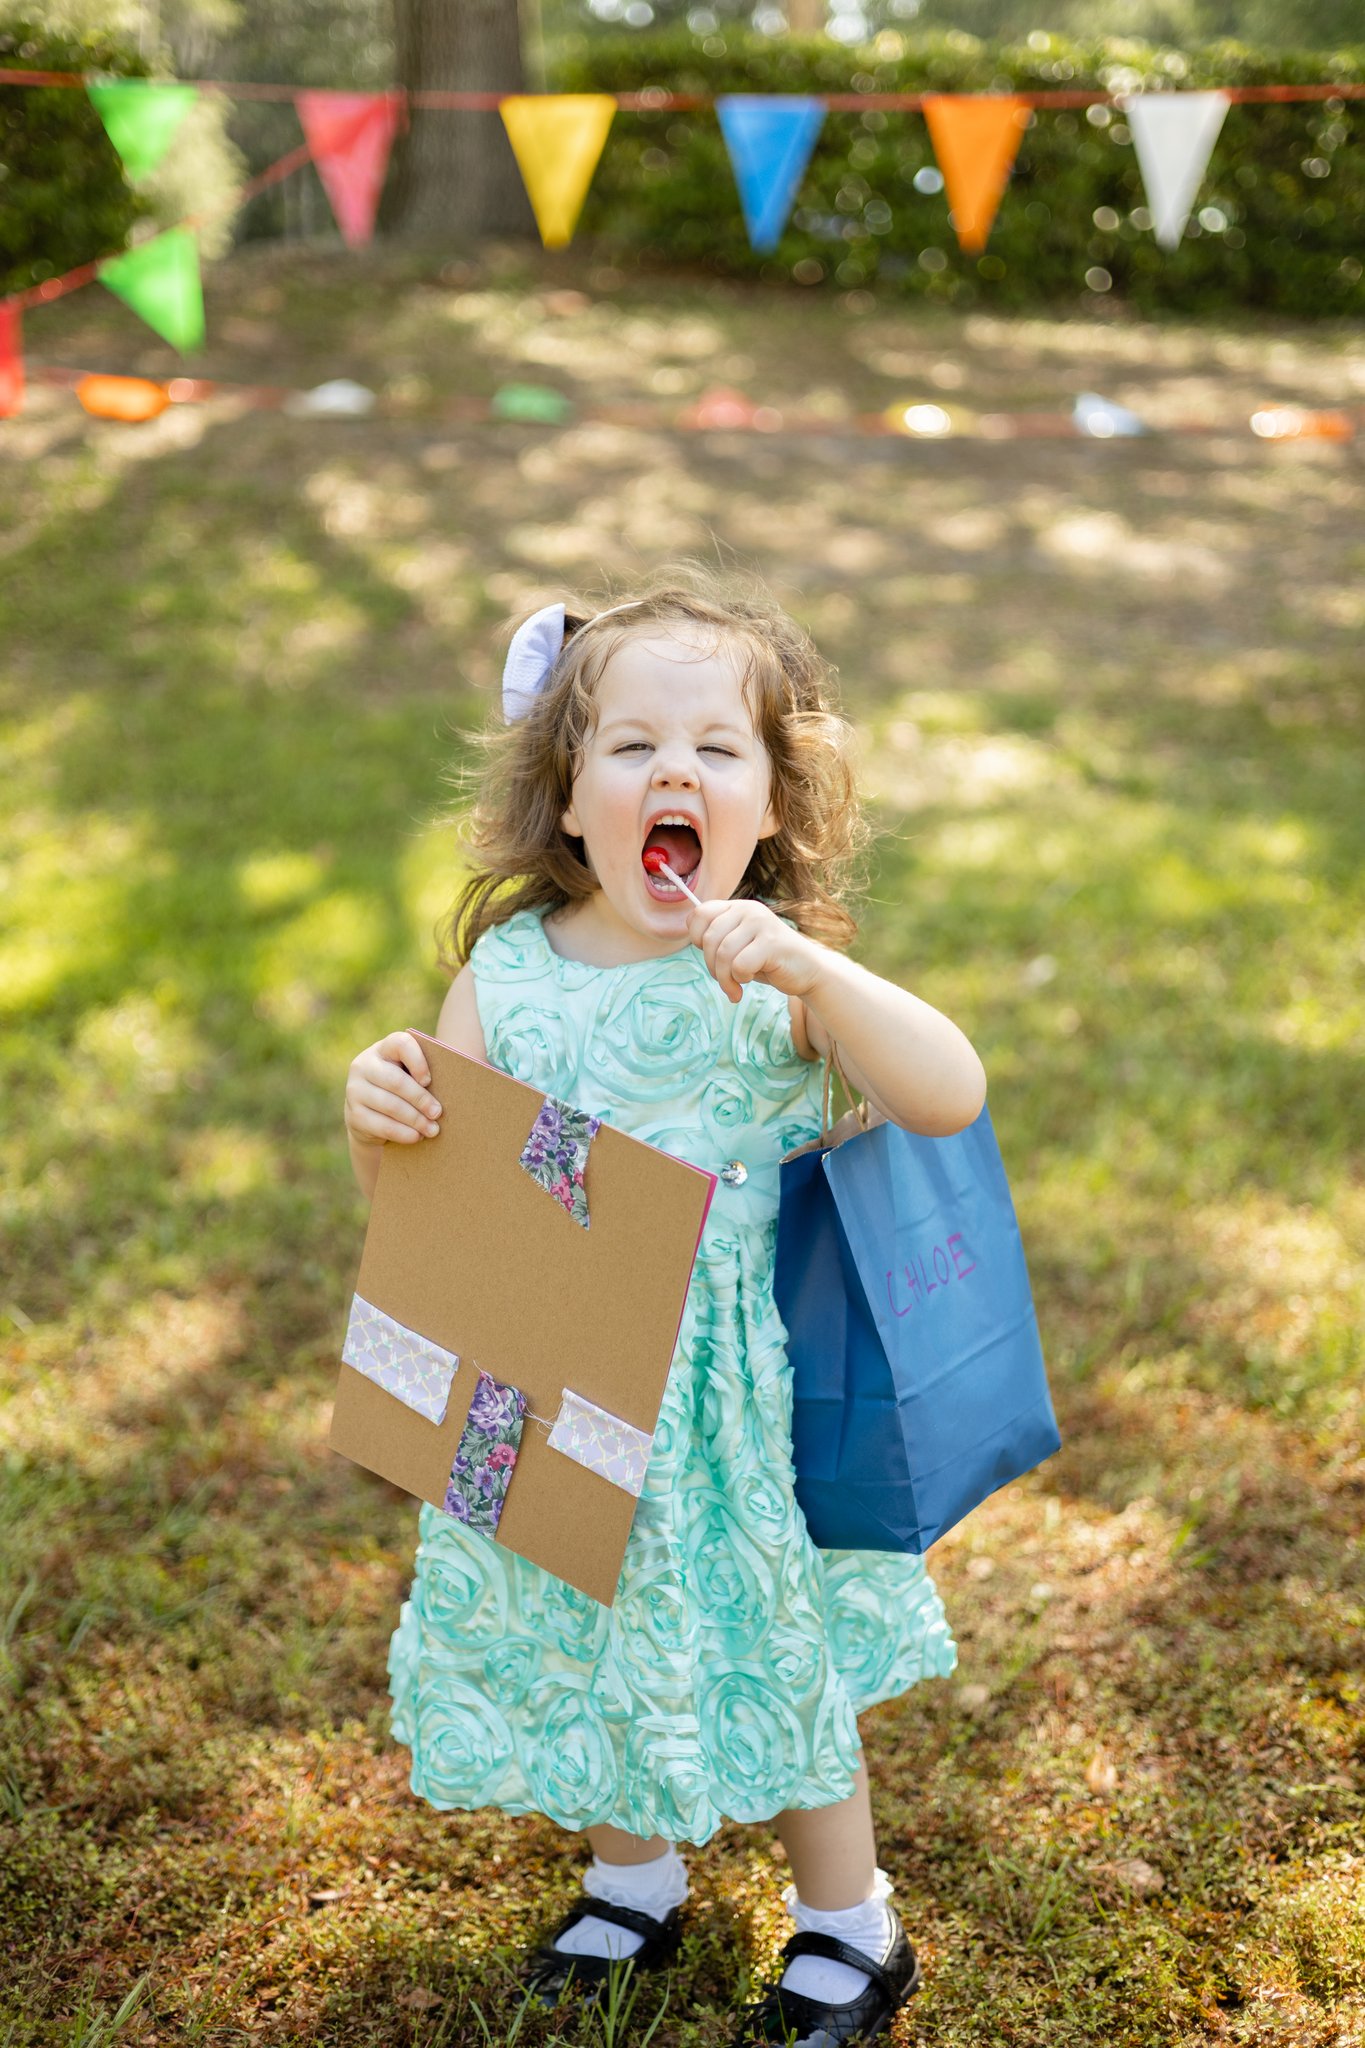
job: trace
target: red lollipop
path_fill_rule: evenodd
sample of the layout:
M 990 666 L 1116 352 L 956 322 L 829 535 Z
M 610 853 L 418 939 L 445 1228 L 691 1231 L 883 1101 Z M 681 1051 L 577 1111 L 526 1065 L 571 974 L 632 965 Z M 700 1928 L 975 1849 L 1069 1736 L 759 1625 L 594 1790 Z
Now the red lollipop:
M 701 903 L 684 880 L 672 870 L 662 849 L 657 847 L 645 848 L 642 857 L 642 864 L 650 874 L 662 877 L 676 886 L 699 908 Z

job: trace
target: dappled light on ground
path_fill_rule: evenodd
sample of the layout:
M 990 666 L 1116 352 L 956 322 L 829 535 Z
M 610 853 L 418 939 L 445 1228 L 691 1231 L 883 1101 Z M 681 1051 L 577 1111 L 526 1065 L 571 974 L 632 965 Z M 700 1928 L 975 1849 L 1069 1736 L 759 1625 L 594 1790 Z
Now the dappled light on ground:
M 508 612 L 605 589 L 671 553 L 733 551 L 760 570 L 838 666 L 877 825 L 859 954 L 959 1019 L 980 1047 L 1031 1262 L 1064 1450 L 949 1534 L 931 1560 L 961 1646 L 958 1672 L 866 1717 L 882 1858 L 926 1967 L 927 1992 L 895 2023 L 894 2047 L 1345 2048 L 1365 2036 L 1360 1797 L 1365 1210 L 1360 1191 L 1362 1003 L 1361 473 L 1353 444 L 1257 442 L 1244 424 L 1258 405 L 1359 403 L 1365 376 L 1358 338 L 1335 330 L 995 319 L 675 283 L 640 296 L 581 261 L 496 252 L 462 284 L 413 258 L 249 255 L 210 279 L 208 375 L 285 386 L 355 376 L 392 408 L 365 421 L 300 420 L 223 397 L 132 429 L 94 423 L 41 383 L 0 442 L 4 794 L 0 960 L 6 1179 L 0 1283 L 0 1926 L 17 1969 L 12 2048 L 67 2041 L 83 1999 L 111 2010 L 144 1973 L 150 2002 L 120 2038 L 438 2046 L 508 2039 L 518 2010 L 506 1962 L 572 1895 L 579 1856 L 550 1823 L 422 1809 L 384 1729 L 384 1651 L 411 1564 L 413 1504 L 326 1450 L 331 1387 L 364 1227 L 340 1124 L 347 1061 L 386 1029 L 436 1024 L 435 924 L 455 893 L 462 737 L 494 703 Z M 581 403 L 694 398 L 718 383 L 843 424 L 896 402 L 1063 412 L 1084 388 L 1201 435 L 1103 444 L 688 433 L 619 419 L 543 427 L 462 423 L 441 406 L 512 380 L 550 383 Z M 695 1857 L 690 1930 L 656 2048 L 721 2048 L 735 2003 L 787 1933 L 767 1829 L 730 1827 Z M 85 294 L 34 317 L 28 345 L 53 361 L 164 377 L 179 366 L 122 311 Z M 540 2015 L 516 2039 L 584 2048 L 582 2030 Z

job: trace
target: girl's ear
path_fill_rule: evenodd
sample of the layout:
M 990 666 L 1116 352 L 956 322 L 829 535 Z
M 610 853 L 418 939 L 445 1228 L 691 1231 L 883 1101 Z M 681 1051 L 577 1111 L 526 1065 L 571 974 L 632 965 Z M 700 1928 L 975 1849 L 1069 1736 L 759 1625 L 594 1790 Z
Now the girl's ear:
M 759 840 L 765 839 L 776 835 L 781 830 L 781 822 L 774 803 L 770 798 L 757 836 Z
M 568 835 L 579 838 L 583 838 L 582 828 L 577 819 L 572 801 L 561 815 L 560 822 L 561 829 Z

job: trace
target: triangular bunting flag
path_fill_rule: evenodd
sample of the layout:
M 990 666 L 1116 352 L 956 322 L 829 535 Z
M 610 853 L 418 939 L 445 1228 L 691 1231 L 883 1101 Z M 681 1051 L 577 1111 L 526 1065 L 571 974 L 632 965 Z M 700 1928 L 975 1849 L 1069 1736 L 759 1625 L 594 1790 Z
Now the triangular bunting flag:
M 1190 92 L 1132 94 L 1120 102 L 1133 138 L 1158 244 L 1167 249 L 1178 248 L 1191 208 L 1230 103 L 1224 92 Z
M 0 301 L 0 419 L 18 414 L 23 401 L 24 383 L 22 348 L 21 309 L 17 303 Z
M 677 423 L 686 428 L 699 430 L 752 428 L 759 408 L 747 395 L 731 387 L 708 388 L 694 403 L 679 414 Z
M 571 416 L 574 408 L 571 400 L 553 388 L 527 384 L 511 384 L 498 388 L 490 403 L 491 416 L 496 419 L 526 421 L 559 425 Z
M 546 247 L 563 247 L 569 243 L 616 110 L 615 96 L 607 94 L 515 95 L 501 100 L 500 110 Z
M 296 93 L 295 104 L 302 128 L 343 238 L 351 248 L 370 242 L 392 143 L 404 106 L 403 96 L 395 93 L 349 93 L 318 90 Z
M 1007 94 L 926 95 L 922 103 L 937 162 L 944 178 L 953 226 L 962 250 L 975 255 L 983 250 L 1006 186 L 1030 109 L 1024 101 Z
M 161 161 L 180 123 L 199 96 L 196 87 L 186 84 L 125 80 L 91 84 L 86 89 L 120 158 L 128 179 L 134 183 L 154 170 Z
M 1142 419 L 1130 410 L 1095 393 L 1083 392 L 1074 401 L 1072 412 L 1073 422 L 1079 431 L 1093 438 L 1108 438 L 1144 435 L 1149 431 Z
M 204 318 L 197 239 L 191 230 L 176 228 L 143 243 L 99 266 L 98 279 L 183 354 L 203 345 Z
M 762 254 L 777 246 L 824 119 L 824 102 L 807 97 L 728 95 L 716 98 L 716 111 L 729 155 L 752 248 Z

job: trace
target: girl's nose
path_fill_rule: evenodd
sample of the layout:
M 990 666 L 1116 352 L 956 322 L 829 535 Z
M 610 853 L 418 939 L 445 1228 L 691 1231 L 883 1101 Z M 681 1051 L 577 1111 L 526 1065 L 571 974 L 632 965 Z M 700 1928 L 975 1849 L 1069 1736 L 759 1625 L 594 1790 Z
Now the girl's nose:
M 661 751 L 656 757 L 652 779 L 652 785 L 660 787 L 683 786 L 693 788 L 698 787 L 698 777 L 694 760 L 689 754 L 666 755 Z

